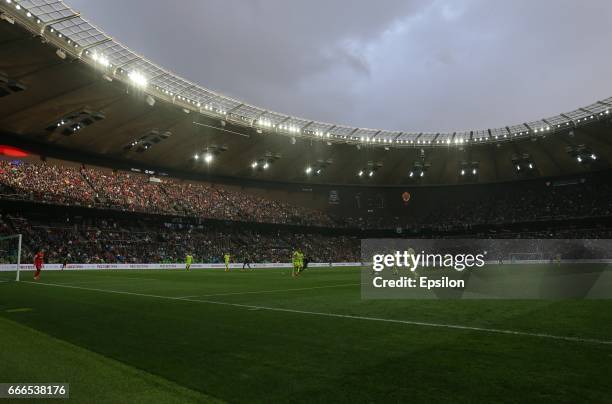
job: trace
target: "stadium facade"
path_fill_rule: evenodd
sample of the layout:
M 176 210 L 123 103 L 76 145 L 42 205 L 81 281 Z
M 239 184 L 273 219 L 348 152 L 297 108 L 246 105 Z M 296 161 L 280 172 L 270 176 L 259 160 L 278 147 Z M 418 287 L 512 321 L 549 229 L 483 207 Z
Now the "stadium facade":
M 11 24 L 2 24 L 1 70 L 5 96 L 0 99 L 0 128 L 8 142 L 51 153 L 75 155 L 81 160 L 101 159 L 105 164 L 204 177 L 225 181 L 237 178 L 241 181 L 374 186 L 407 186 L 502 182 L 534 177 L 547 178 L 608 169 L 611 153 L 608 136 L 611 120 L 612 97 L 550 118 L 495 128 L 436 133 L 414 131 L 366 129 L 299 118 L 263 109 L 225 96 L 180 77 L 139 55 L 106 34 L 62 1 L 23 1 L 0 2 L 3 19 Z

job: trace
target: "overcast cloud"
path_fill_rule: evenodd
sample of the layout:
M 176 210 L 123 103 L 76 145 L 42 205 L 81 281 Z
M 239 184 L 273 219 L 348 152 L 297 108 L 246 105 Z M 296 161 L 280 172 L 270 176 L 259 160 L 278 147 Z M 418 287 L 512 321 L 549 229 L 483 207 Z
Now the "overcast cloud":
M 488 128 L 530 121 L 574 109 L 611 95 L 612 54 L 609 50 L 612 39 L 612 1 L 520 0 L 504 1 L 482 0 L 342 0 L 103 0 L 66 0 L 70 5 L 115 38 L 164 67 L 204 86 L 265 108 L 306 118 L 363 127 L 411 131 L 439 131 Z

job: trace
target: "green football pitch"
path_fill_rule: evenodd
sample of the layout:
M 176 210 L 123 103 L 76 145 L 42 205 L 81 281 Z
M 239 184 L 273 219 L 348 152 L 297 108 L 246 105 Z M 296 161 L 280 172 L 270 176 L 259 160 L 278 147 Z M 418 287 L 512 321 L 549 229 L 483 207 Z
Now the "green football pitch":
M 260 402 L 264 403 L 287 402 L 612 402 L 612 301 L 602 300 L 362 300 L 360 294 L 360 271 L 356 268 L 312 269 L 295 280 L 287 269 L 264 269 L 251 272 L 207 270 L 179 271 L 88 271 L 44 272 L 38 284 L 31 281 L 32 272 L 22 272 L 22 282 L 0 282 L 0 383 L 51 382 L 70 382 L 70 396 L 76 402 Z

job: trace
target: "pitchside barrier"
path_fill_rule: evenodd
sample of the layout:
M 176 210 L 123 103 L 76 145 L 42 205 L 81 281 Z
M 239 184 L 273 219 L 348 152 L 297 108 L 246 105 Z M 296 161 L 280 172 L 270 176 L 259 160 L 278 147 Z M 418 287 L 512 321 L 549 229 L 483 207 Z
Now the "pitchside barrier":
M 140 270 L 161 269 L 176 270 L 185 269 L 185 263 L 161 264 L 148 263 L 144 264 L 67 264 L 65 270 L 100 270 L 109 269 L 116 270 L 120 269 L 125 270 Z M 309 263 L 308 268 L 353 267 L 360 267 L 362 266 L 371 267 L 372 262 L 340 262 L 336 263 Z M 612 264 L 612 259 L 563 259 L 558 263 L 565 264 L 570 264 L 574 263 L 583 264 Z M 540 259 L 536 260 L 503 260 L 501 264 L 508 265 L 551 264 L 550 259 Z M 289 268 L 294 265 L 291 263 L 254 263 L 250 266 L 257 269 L 276 268 Z M 226 265 L 217 263 L 213 264 L 193 263 L 190 269 L 224 269 Z M 16 264 L 0 264 L 0 272 L 11 272 L 16 270 Z M 49 271 L 57 271 L 62 269 L 62 264 L 45 264 L 43 269 Z M 20 270 L 34 270 L 33 264 L 20 264 Z M 234 263 L 230 264 L 230 269 L 242 269 L 242 263 Z M 496 265 L 500 262 L 496 260 L 488 260 L 484 262 L 488 265 Z
M 158 264 L 148 263 L 146 264 L 67 264 L 65 270 L 103 270 L 107 269 L 112 270 L 147 270 L 154 269 L 185 270 L 185 263 L 167 264 Z M 308 268 L 353 267 L 361 266 L 361 263 L 309 263 Z M 255 269 L 288 268 L 292 267 L 293 263 L 252 263 L 251 267 Z M 210 264 L 198 263 L 192 263 L 190 269 L 225 269 L 225 264 L 221 263 Z M 17 270 L 16 264 L 0 264 L 0 272 L 9 272 Z M 62 269 L 62 264 L 45 264 L 42 270 L 49 271 L 58 271 Z M 34 270 L 34 264 L 21 264 L 19 269 L 29 271 Z M 230 264 L 230 269 L 242 269 L 242 263 L 234 263 Z

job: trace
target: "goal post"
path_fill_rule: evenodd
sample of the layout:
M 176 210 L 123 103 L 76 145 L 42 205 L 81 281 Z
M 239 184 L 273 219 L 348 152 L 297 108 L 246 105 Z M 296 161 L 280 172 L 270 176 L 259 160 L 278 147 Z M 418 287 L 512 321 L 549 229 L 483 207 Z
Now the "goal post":
M 20 279 L 21 260 L 22 250 L 22 234 L 14 234 L 16 235 L 0 236 L 0 282 L 5 282 L 11 280 L 19 281 Z

